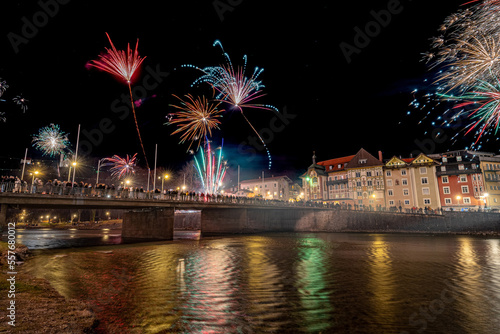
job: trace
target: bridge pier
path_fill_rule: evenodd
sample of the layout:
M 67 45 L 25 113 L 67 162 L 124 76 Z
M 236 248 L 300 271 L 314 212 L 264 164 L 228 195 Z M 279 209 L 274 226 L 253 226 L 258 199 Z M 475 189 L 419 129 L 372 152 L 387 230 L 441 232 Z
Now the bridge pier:
M 203 209 L 201 213 L 201 235 L 205 236 L 227 234 L 243 234 L 265 232 L 282 232 L 305 231 L 317 229 L 326 229 L 325 225 L 331 225 L 333 210 L 327 210 L 294 209 L 286 208 L 241 208 L 237 209 L 217 208 L 211 208 L 209 209 Z
M 2 231 L 6 229 L 7 225 L 7 216 L 8 204 L 6 204 L 2 203 L 0 206 L 0 231 Z
M 173 240 L 174 215 L 175 209 L 173 208 L 167 208 L 165 209 L 154 209 L 146 211 L 130 211 L 123 214 L 122 233 L 122 238 L 154 239 L 159 240 Z

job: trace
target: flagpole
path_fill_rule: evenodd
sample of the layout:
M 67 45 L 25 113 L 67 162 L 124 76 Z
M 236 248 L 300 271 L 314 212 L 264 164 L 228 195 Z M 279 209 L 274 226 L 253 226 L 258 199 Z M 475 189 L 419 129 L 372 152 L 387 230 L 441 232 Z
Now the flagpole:
M 78 126 L 77 142 L 76 145 L 75 156 L 73 166 L 73 171 L 72 188 L 74 185 L 75 179 L 76 167 L 78 152 L 79 141 L 80 133 L 80 123 Z
M 22 174 L 21 177 L 21 181 L 23 181 L 24 174 L 25 170 L 26 161 L 27 157 L 27 154 L 28 148 L 26 148 L 25 153 L 23 164 Z
M 155 146 L 155 157 L 154 172 L 153 187 L 153 191 L 157 190 L 156 189 L 156 173 L 157 157 L 157 143 Z

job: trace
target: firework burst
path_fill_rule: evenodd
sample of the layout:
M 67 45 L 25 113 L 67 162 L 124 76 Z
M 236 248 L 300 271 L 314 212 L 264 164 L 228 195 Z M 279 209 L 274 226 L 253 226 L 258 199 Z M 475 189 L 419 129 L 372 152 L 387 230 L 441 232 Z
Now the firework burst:
M 140 57 L 138 51 L 138 39 L 134 51 L 130 48 L 130 44 L 127 44 L 127 51 L 121 50 L 117 50 L 107 33 L 106 34 L 112 48 L 106 48 L 106 53 L 99 56 L 99 60 L 91 60 L 88 65 L 109 73 L 116 77 L 125 81 L 128 86 L 129 90 L 131 105 L 137 132 L 147 167 L 149 168 L 149 166 L 144 147 L 138 124 L 132 92 L 131 85 L 139 68 L 146 57 Z
M 499 86 L 498 79 L 500 72 L 500 0 L 475 0 L 465 3 L 468 7 L 448 16 L 438 30 L 439 35 L 431 39 L 430 50 L 425 53 L 425 59 L 429 64 L 431 69 L 437 71 L 437 75 L 434 81 L 435 93 L 427 95 L 432 97 L 434 103 L 450 102 L 454 105 L 444 111 L 432 124 L 438 123 L 444 118 L 451 120 L 466 120 L 466 124 L 456 133 L 474 134 L 475 140 L 472 146 L 476 145 L 485 134 L 496 134 L 498 130 L 499 109 L 497 103 Z
M 256 67 L 250 77 L 245 76 L 247 61 L 247 56 L 243 56 L 244 66 L 235 69 L 228 54 L 224 50 L 220 41 L 216 40 L 214 46 L 218 45 L 221 49 L 226 61 L 225 65 L 201 68 L 191 65 L 182 65 L 186 67 L 194 68 L 201 71 L 204 74 L 194 81 L 192 85 L 196 85 L 202 83 L 208 83 L 218 93 L 217 100 L 222 102 L 226 102 L 241 112 L 245 120 L 256 134 L 261 141 L 267 152 L 269 161 L 269 170 L 272 163 L 270 154 L 266 144 L 260 135 L 243 112 L 243 108 L 253 108 L 278 111 L 276 107 L 270 105 L 258 104 L 253 103 L 254 100 L 265 95 L 262 93 L 263 83 L 257 79 L 264 69 Z
M 104 158 L 107 162 L 102 165 L 104 166 L 112 166 L 110 169 L 112 176 L 120 179 L 125 176 L 135 173 L 134 167 L 136 166 L 136 159 L 137 153 L 130 157 L 127 154 L 125 158 L 120 158 L 117 154 L 110 158 Z
M 9 87 L 6 81 L 1 78 L 0 79 L 0 97 L 2 96 Z
M 27 104 L 28 100 L 24 98 L 20 95 L 17 96 L 13 98 L 12 99 L 12 103 L 13 102 L 19 106 L 20 106 L 24 113 L 28 108 Z M 6 81 L 0 78 L 0 97 L 4 96 L 3 95 L 9 87 L 9 86 Z M 5 115 L 5 111 L 0 114 L 0 121 L 6 122 L 7 119 Z M 0 102 L 8 102 L 4 99 L 0 99 Z
M 15 103 L 20 106 L 23 111 L 24 114 L 25 112 L 28 108 L 27 104 L 28 100 L 21 96 L 17 96 L 12 99 L 12 101 Z
M 211 149 L 210 141 L 206 140 L 204 150 L 200 150 L 200 159 L 198 160 L 195 155 L 195 166 L 203 186 L 204 193 L 209 194 L 215 194 L 219 192 L 227 170 L 227 162 L 223 160 L 222 145 L 215 150 L 215 151 Z
M 190 95 L 188 94 L 185 101 L 174 95 L 180 102 L 180 106 L 172 105 L 175 108 L 181 110 L 171 114 L 172 118 L 167 124 L 173 124 L 177 125 L 177 129 L 171 134 L 182 133 L 181 138 L 181 144 L 187 140 L 191 141 L 188 151 L 194 141 L 198 141 L 198 148 L 202 139 L 212 135 L 212 129 L 218 129 L 221 122 L 217 119 L 223 116 L 219 114 L 225 110 L 217 110 L 220 103 L 212 104 L 203 96 L 195 99 Z
M 70 143 L 68 139 L 68 134 L 61 131 L 59 125 L 51 124 L 49 126 L 39 129 L 38 135 L 34 135 L 32 140 L 33 146 L 42 151 L 43 155 L 48 155 L 51 157 L 58 155 L 64 156 L 68 153 L 71 152 L 68 147 L 69 147 Z
M 500 83 L 499 81 L 494 85 L 487 82 L 481 82 L 475 89 L 460 96 L 449 96 L 443 95 L 443 97 L 451 100 L 455 100 L 459 101 L 454 108 L 467 115 L 473 122 L 468 128 L 465 134 L 471 132 L 476 129 L 476 144 L 485 133 L 491 132 L 495 134 L 498 132 L 500 123 Z

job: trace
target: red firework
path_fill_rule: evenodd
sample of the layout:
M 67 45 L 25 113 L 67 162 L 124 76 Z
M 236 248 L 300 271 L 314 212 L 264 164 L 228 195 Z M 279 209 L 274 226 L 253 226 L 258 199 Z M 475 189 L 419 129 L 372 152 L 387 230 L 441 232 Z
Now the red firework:
M 104 166 L 114 166 L 110 168 L 113 177 L 117 177 L 119 179 L 129 174 L 135 173 L 134 167 L 136 166 L 136 160 L 137 152 L 134 156 L 130 157 L 127 154 L 126 158 L 122 158 L 116 155 L 110 158 L 104 158 L 108 162 L 102 165 Z
M 148 169 L 149 169 L 149 166 L 141 136 L 137 120 L 132 93 L 131 84 L 138 69 L 146 57 L 140 57 L 138 53 L 138 39 L 134 51 L 132 51 L 129 44 L 127 44 L 127 51 L 121 50 L 117 50 L 107 32 L 106 34 L 111 45 L 111 48 L 106 48 L 106 53 L 99 56 L 99 60 L 93 60 L 89 61 L 88 66 L 92 66 L 109 73 L 125 81 L 128 85 L 132 109 L 135 123 L 140 143 Z

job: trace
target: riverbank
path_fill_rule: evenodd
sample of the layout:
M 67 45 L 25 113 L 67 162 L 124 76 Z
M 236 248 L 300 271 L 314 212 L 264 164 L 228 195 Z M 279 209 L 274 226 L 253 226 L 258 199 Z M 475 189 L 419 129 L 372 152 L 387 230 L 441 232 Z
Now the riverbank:
M 0 276 L 0 289 L 2 293 L 0 300 L 1 306 L 4 310 L 15 301 L 15 328 L 7 323 L 13 320 L 7 317 L 7 312 L 0 312 L 1 327 L 6 328 L 9 333 L 43 334 L 56 333 L 72 334 L 77 333 L 93 333 L 99 323 L 89 305 L 81 301 L 73 299 L 66 299 L 53 289 L 48 281 L 31 276 L 23 271 L 23 265 L 32 255 L 29 249 L 23 245 L 16 245 L 15 252 L 16 260 L 15 275 L 7 275 L 8 270 L 7 261 L 8 250 L 6 242 L 0 242 L 0 249 L 1 253 L 0 264 L 1 271 Z M 6 280 L 15 276 L 15 295 L 8 295 L 10 283 Z

